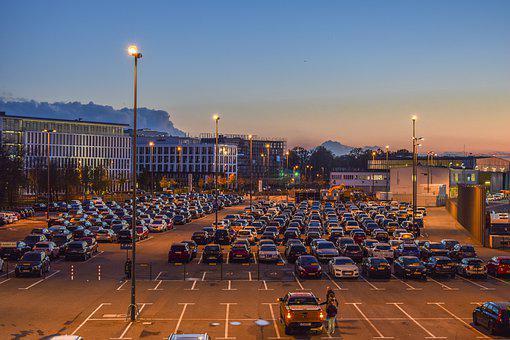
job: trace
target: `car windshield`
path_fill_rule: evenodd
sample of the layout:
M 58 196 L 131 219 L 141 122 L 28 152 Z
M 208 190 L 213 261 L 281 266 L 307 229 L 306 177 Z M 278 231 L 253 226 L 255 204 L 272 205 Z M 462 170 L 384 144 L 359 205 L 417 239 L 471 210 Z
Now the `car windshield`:
M 430 249 L 445 249 L 445 245 L 440 243 L 431 243 L 430 245 Z
M 475 250 L 473 246 L 462 246 L 462 251 L 472 252 L 476 251 Z
M 350 244 L 346 245 L 345 249 L 351 251 L 359 250 L 360 249 L 358 245 L 353 244 Z
M 333 243 L 327 242 L 319 242 L 317 248 L 320 249 L 335 249 L 335 247 Z
M 381 250 L 389 250 L 392 248 L 388 245 L 378 245 L 377 244 L 376 249 Z
M 474 265 L 474 266 L 483 264 L 483 261 L 479 259 L 472 259 L 466 262 L 468 263 L 466 264 L 470 265 Z
M 439 259 L 435 262 L 437 262 L 437 264 L 444 265 L 448 265 L 450 264 L 450 260 L 444 259 Z
M 404 258 L 403 261 L 404 264 L 408 266 L 419 266 L 421 264 L 419 259 L 417 258 Z
M 185 251 L 186 249 L 187 248 L 183 245 L 172 245 L 171 247 L 171 251 Z
M 409 245 L 405 245 L 403 248 L 408 251 L 417 250 L 417 246 Z
M 302 245 L 295 245 L 293 246 L 292 246 L 291 250 L 297 252 L 306 252 L 306 247 Z
M 71 243 L 69 246 L 69 248 L 77 249 L 81 249 L 83 248 L 82 243 Z
M 272 251 L 277 251 L 277 250 L 276 246 L 270 245 L 263 245 L 260 250 L 261 251 L 267 251 L 265 252 Z
M 372 258 L 371 263 L 371 265 L 383 265 L 388 263 L 385 259 L 379 258 Z
M 508 259 L 501 259 L 500 262 L 501 264 L 510 265 L 510 258 Z
M 36 247 L 40 249 L 48 248 L 51 246 L 47 243 L 38 243 L 37 242 Z
M 40 240 L 41 238 L 38 236 L 34 235 L 30 235 L 26 237 L 25 236 L 25 241 L 30 242 L 35 242 Z
M 304 265 L 318 265 L 318 264 L 317 260 L 313 257 L 303 257 L 300 262 Z
M 25 253 L 22 258 L 22 261 L 40 261 L 41 257 L 42 256 L 38 253 L 30 252 L 29 253 Z
M 315 297 L 311 296 L 293 296 L 289 298 L 287 302 L 288 305 L 317 305 L 318 303 Z
M 220 249 L 220 247 L 218 246 L 206 246 L 205 248 L 204 246 L 204 251 L 212 252 L 215 251 L 219 251 Z
M 354 264 L 354 261 L 351 259 L 347 259 L 348 258 L 344 259 L 335 259 L 335 260 L 334 264 L 337 265 L 341 265 Z
M 62 235 L 62 236 L 57 235 L 52 238 L 52 241 L 56 243 L 57 245 L 60 244 L 67 242 L 68 238 L 67 237 Z

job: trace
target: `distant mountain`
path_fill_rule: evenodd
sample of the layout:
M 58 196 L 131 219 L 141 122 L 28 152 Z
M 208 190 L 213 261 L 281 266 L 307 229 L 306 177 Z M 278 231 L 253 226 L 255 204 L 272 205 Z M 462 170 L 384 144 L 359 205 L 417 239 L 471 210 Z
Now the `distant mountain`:
M 78 102 L 57 102 L 53 103 L 43 102 L 39 102 L 32 100 L 9 100 L 4 98 L 0 98 L 0 111 L 4 111 L 8 115 L 14 115 L 44 118 L 68 119 L 72 120 L 77 119 L 92 121 L 128 124 L 132 125 L 132 108 L 127 108 L 116 109 L 111 106 L 96 104 L 92 102 L 85 104 Z M 142 107 L 138 109 L 138 128 L 147 128 L 159 131 L 162 131 L 174 136 L 185 136 L 186 133 L 176 128 L 170 119 L 170 114 L 163 110 L 158 110 Z
M 341 143 L 336 141 L 335 141 L 330 140 L 326 141 L 320 145 L 332 152 L 335 156 L 340 156 L 344 155 L 349 154 L 352 149 L 356 148 L 356 147 L 345 145 Z M 379 146 L 364 146 L 360 148 L 364 149 L 373 150 L 384 149 Z
M 353 148 L 353 147 L 345 145 L 341 143 L 336 141 L 328 140 L 321 144 L 320 146 L 322 146 L 333 153 L 333 155 L 338 156 L 340 156 L 348 154 Z

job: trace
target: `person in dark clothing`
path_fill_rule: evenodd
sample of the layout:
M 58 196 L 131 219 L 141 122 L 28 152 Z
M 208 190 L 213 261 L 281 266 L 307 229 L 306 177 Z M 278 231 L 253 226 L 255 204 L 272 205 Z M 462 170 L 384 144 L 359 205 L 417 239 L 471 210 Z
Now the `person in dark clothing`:
M 335 332 L 336 317 L 338 312 L 338 308 L 332 300 L 329 300 L 331 301 L 327 304 L 326 311 L 326 315 L 327 327 L 326 329 L 328 334 L 331 335 Z
M 338 308 L 338 301 L 337 301 L 335 293 L 333 289 L 329 286 L 327 286 L 326 299 L 324 303 L 322 304 L 328 304 L 331 300 Z

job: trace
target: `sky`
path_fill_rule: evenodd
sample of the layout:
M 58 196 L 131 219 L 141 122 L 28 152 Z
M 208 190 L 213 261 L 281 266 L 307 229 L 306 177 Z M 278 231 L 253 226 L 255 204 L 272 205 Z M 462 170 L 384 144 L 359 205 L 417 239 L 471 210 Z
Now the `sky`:
M 327 140 L 336 140 L 348 145 L 389 145 L 393 149 L 411 147 L 411 114 L 418 114 L 418 135 L 424 137 L 423 151 L 510 151 L 510 1 L 483 0 L 323 1 L 278 0 L 264 1 L 112 1 L 1 1 L 0 6 L 2 55 L 0 65 L 0 97 L 32 99 L 40 101 L 71 101 L 92 102 L 117 108 L 132 106 L 132 59 L 126 55 L 126 46 L 136 42 L 143 54 L 139 69 L 139 105 L 168 111 L 175 126 L 193 135 L 213 131 L 212 113 L 221 112 L 220 131 L 227 133 L 245 133 L 286 138 L 291 146 L 313 147 Z

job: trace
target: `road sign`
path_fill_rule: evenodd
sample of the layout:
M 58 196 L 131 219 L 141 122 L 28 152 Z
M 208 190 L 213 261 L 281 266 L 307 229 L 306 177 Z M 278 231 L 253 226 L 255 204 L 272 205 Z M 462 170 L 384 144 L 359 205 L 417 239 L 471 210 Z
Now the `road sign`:
M 123 250 L 132 250 L 132 244 L 130 243 L 121 243 L 120 245 L 120 249 Z

